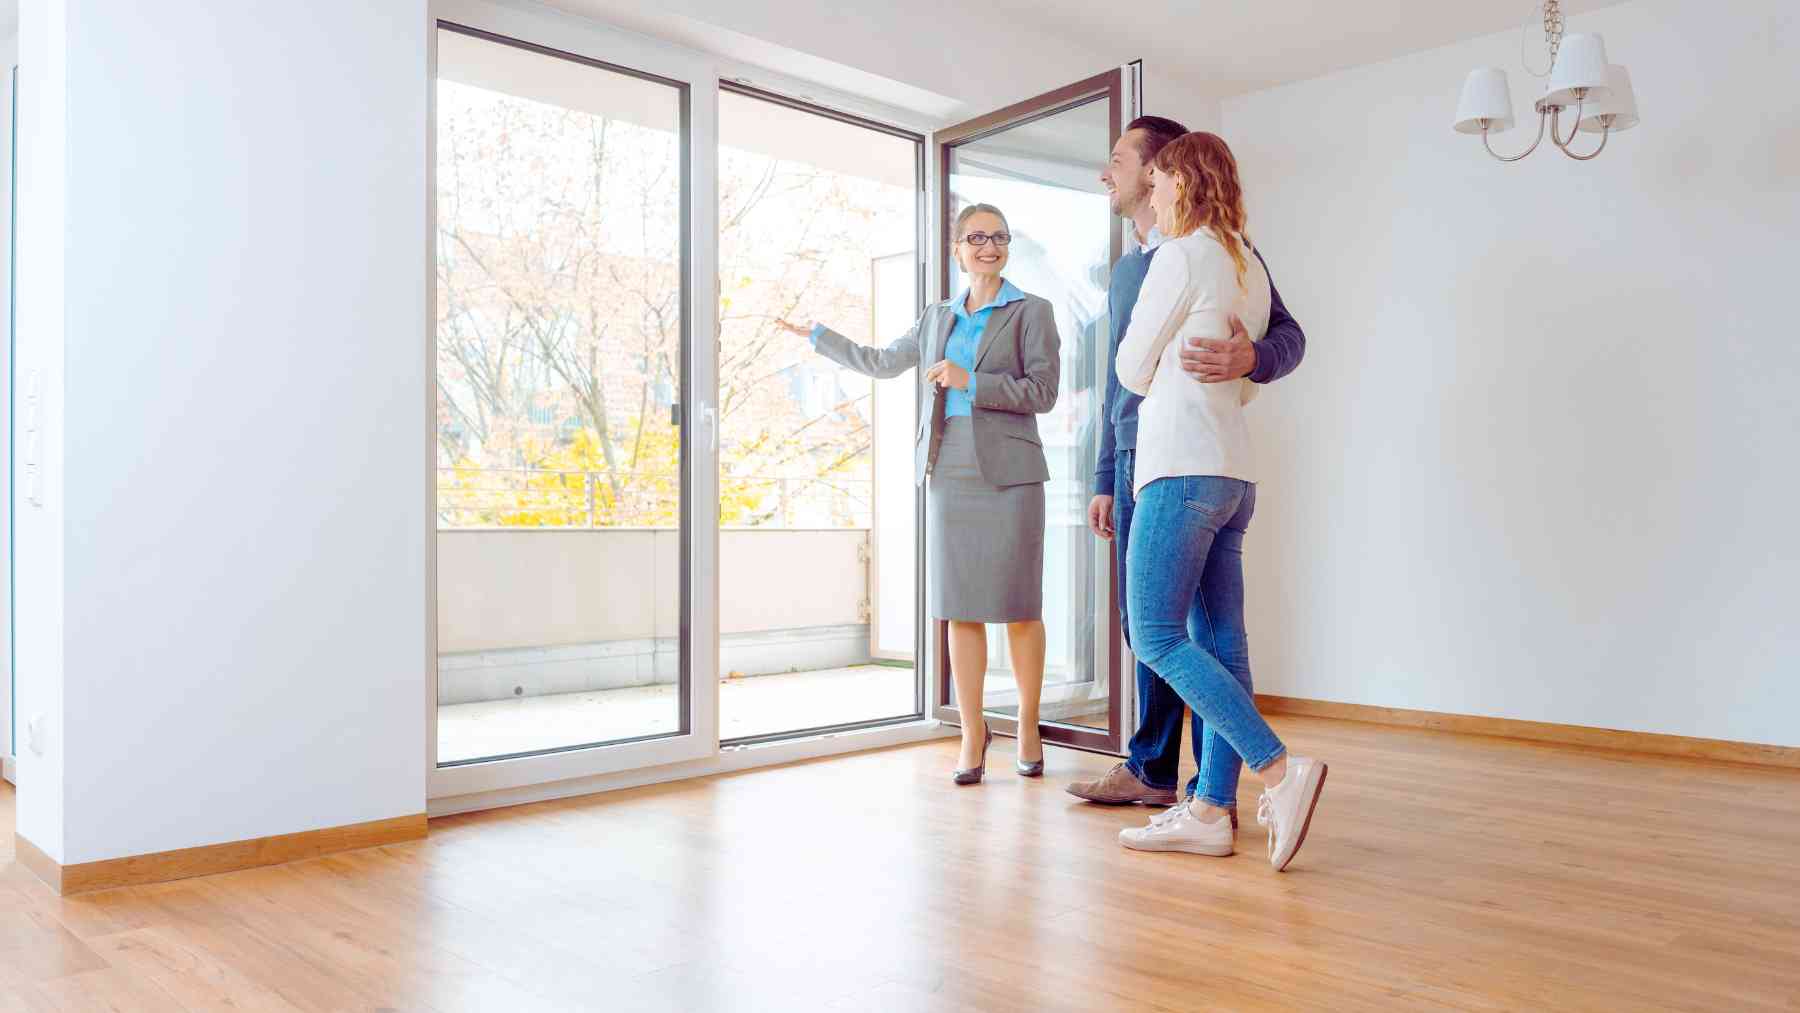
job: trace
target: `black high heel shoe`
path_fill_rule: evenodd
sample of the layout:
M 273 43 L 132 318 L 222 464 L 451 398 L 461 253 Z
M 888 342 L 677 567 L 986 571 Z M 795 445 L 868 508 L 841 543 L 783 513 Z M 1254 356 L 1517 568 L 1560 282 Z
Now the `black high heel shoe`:
M 1015 771 L 1019 776 L 1029 778 L 1038 778 L 1043 776 L 1045 767 L 1044 760 L 1040 759 L 1035 761 L 1015 760 Z
M 990 725 L 986 730 L 982 750 L 982 763 L 974 768 L 954 770 L 953 775 L 953 783 L 964 786 L 979 784 L 983 779 L 985 772 L 985 759 L 993 738 L 992 729 Z

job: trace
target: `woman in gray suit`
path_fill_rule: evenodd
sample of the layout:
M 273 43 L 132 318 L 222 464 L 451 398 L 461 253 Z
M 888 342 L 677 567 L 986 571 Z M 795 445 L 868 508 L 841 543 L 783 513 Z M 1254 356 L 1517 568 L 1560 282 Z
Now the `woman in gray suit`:
M 1058 398 L 1060 343 L 1050 302 L 1019 290 L 1003 278 L 1011 236 L 1003 213 L 989 204 L 964 208 L 954 226 L 954 253 L 971 285 L 959 297 L 928 307 L 906 335 L 882 350 L 858 345 L 827 327 L 785 327 L 810 337 L 819 354 L 865 375 L 887 379 L 929 362 L 916 451 L 916 480 L 927 483 L 927 543 L 931 558 L 928 604 L 933 617 L 948 621 L 952 668 L 962 720 L 961 764 L 952 777 L 958 785 L 980 783 L 992 734 L 981 715 L 987 651 L 985 623 L 1006 623 L 1019 697 L 1017 774 L 1037 778 L 1044 770 L 1038 722 L 1046 646 L 1042 599 L 1047 467 L 1035 416 L 1050 411 Z

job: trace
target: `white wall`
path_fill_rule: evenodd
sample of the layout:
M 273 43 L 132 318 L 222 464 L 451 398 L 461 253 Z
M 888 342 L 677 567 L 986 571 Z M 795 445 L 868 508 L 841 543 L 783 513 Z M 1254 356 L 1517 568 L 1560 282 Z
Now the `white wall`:
M 39 318 L 61 312 L 66 320 L 66 452 L 60 681 L 66 739 L 61 842 L 25 801 L 55 788 L 23 771 L 20 830 L 65 864 L 393 817 L 423 811 L 427 585 L 425 252 L 426 4 L 322 0 L 300 15 L 277 3 L 123 5 L 67 0 L 66 300 L 27 290 Z
M 10 299 L 12 144 L 12 69 L 17 65 L 18 39 L 11 31 L 16 28 L 16 15 L 5 18 L 5 33 L 0 35 L 0 473 L 7 476 L 9 490 L 12 464 L 10 430 L 12 415 L 10 383 L 6 379 L 11 376 L 10 323 L 6 320 Z M 0 536 L 0 614 L 0 762 L 10 774 L 10 759 L 14 750 L 11 735 L 12 718 L 10 588 L 9 572 L 11 545 L 10 533 Z M 10 532 L 11 496 L 0 497 L 0 533 Z
M 64 852 L 63 691 L 63 506 L 61 468 L 64 336 L 66 80 L 64 0 L 32 0 L 20 13 L 19 244 L 16 371 L 21 391 L 41 393 L 35 436 L 20 432 L 21 460 L 15 463 L 15 569 L 19 596 L 15 618 L 17 680 L 15 704 L 19 711 L 17 831 L 57 861 Z M 30 747 L 27 727 L 34 719 L 42 730 L 36 749 Z M 21 429 L 26 429 L 28 412 L 21 405 Z
M 1522 163 L 1502 166 L 1449 127 L 1462 77 L 1477 64 L 1508 67 L 1520 112 L 1528 106 L 1516 31 L 1225 102 L 1224 133 L 1237 150 L 1250 191 L 1250 224 L 1285 298 L 1310 335 L 1307 362 L 1253 406 L 1263 482 L 1250 544 L 1251 622 L 1260 691 L 1322 699 L 1800 746 L 1800 599 L 1799 336 L 1793 302 L 1794 238 L 1800 234 L 1800 13 L 1784 0 L 1715 5 L 1686 0 L 1644 0 L 1570 18 L 1570 31 L 1602 31 L 1612 60 L 1630 65 L 1644 121 L 1591 163 L 1579 164 L 1546 147 Z M 1522 128 L 1497 139 L 1503 149 L 1523 148 L 1531 134 Z

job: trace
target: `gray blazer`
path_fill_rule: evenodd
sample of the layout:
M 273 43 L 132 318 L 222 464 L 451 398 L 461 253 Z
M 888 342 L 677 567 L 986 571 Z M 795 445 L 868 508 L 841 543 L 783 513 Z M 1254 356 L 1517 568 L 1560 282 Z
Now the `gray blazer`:
M 993 310 L 974 358 L 975 400 L 972 416 L 978 464 L 985 480 L 998 487 L 1045 482 L 1050 477 L 1035 416 L 1050 411 L 1057 401 L 1060 376 L 1060 342 L 1050 302 L 1028 293 L 1024 298 Z M 941 361 L 956 319 L 953 299 L 930 305 L 904 336 L 882 349 L 856 344 L 835 331 L 821 327 L 814 345 L 819 353 L 841 365 L 874 378 L 893 378 L 923 363 L 929 365 Z M 935 385 L 925 384 L 922 388 L 916 448 L 915 480 L 922 484 L 935 462 L 945 428 L 945 399 Z

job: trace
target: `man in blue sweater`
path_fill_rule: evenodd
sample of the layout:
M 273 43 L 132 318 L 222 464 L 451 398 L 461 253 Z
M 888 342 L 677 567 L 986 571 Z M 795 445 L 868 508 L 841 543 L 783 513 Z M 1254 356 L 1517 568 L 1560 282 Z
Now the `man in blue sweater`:
M 1140 397 L 1123 389 L 1111 365 L 1161 238 L 1150 203 L 1151 164 L 1163 145 L 1188 132 L 1180 123 L 1161 117 L 1142 117 L 1131 122 L 1114 149 L 1101 180 L 1111 195 L 1113 212 L 1133 223 L 1137 243 L 1114 266 L 1109 287 L 1111 346 L 1095 482 L 1096 493 L 1089 506 L 1088 525 L 1097 536 L 1115 543 L 1118 564 L 1119 612 L 1126 629 L 1126 550 L 1133 510 L 1133 473 Z M 1177 693 L 1140 661 L 1136 665 L 1138 727 L 1129 744 L 1129 758 L 1096 781 L 1072 783 L 1066 790 L 1082 799 L 1103 804 L 1174 805 L 1185 707 Z M 1268 384 L 1294 371 L 1304 355 L 1305 336 L 1271 284 L 1272 307 L 1267 335 L 1254 343 L 1235 319 L 1231 338 L 1181 349 L 1182 368 L 1205 383 L 1245 378 Z M 1203 726 L 1196 715 L 1191 733 L 1198 766 Z M 1210 628 L 1200 613 L 1190 618 L 1190 629 L 1197 637 Z M 1185 792 L 1191 796 L 1196 788 L 1191 779 Z

